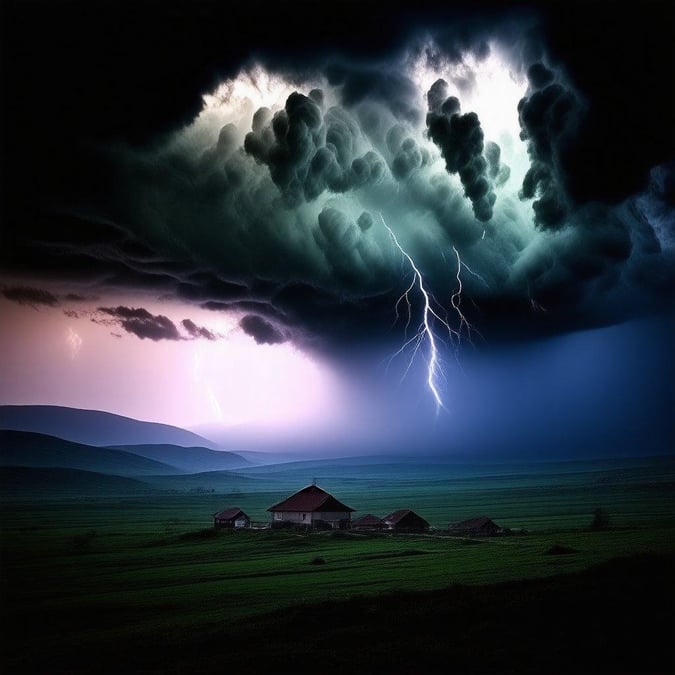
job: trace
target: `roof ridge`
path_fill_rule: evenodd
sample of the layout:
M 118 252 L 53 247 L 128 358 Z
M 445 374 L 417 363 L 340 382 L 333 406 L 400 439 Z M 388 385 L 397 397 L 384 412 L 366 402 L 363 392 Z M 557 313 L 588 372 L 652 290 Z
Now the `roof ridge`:
M 334 504 L 332 511 L 353 511 L 354 509 L 345 505 L 334 496 L 318 486 L 311 484 L 297 491 L 290 496 L 268 508 L 267 511 L 310 511 L 314 512 L 319 511 L 323 508 L 330 508 L 330 501 Z

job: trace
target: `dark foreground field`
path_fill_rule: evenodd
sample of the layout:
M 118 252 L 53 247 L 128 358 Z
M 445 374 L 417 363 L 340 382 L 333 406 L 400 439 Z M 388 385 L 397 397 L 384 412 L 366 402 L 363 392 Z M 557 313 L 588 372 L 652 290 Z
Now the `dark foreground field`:
M 300 606 L 252 617 L 221 629 L 213 625 L 202 631 L 188 632 L 176 640 L 159 633 L 150 638 L 115 640 L 95 646 L 44 647 L 43 634 L 83 630 L 86 621 L 104 627 L 115 623 L 115 617 L 105 613 L 84 615 L 76 608 L 61 617 L 60 626 L 53 626 L 41 615 L 34 615 L 30 626 L 12 621 L 5 610 L 3 672 L 12 673 L 386 673 L 486 672 L 569 673 L 670 673 L 673 668 L 673 555 L 644 555 L 612 560 L 582 572 L 539 579 L 481 586 L 453 586 L 428 592 L 406 592 Z M 16 644 L 24 641 L 26 629 L 33 633 L 32 647 L 16 650 Z
M 353 673 L 510 672 L 552 673 L 557 672 L 672 672 L 672 556 L 615 560 L 582 573 L 541 580 L 475 587 L 457 586 L 430 592 L 406 593 L 320 604 L 273 613 L 242 624 L 232 637 L 233 644 L 225 646 L 226 635 L 214 635 L 189 647 L 199 653 L 193 664 L 202 672 L 216 672 L 226 664 L 234 672 L 258 673 L 293 672 Z M 177 670 L 184 655 L 176 652 Z

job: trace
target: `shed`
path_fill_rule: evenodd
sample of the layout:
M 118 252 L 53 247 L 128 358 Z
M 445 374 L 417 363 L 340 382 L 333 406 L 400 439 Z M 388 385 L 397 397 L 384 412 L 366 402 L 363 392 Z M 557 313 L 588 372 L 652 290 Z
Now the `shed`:
M 413 511 L 408 509 L 402 509 L 394 512 L 385 517 L 383 520 L 387 529 L 399 531 L 423 531 L 429 529 L 429 523 Z
M 313 484 L 303 488 L 286 499 L 267 509 L 273 516 L 272 526 L 278 526 L 284 523 L 314 527 L 345 528 L 349 526 L 353 509 L 347 506 L 317 485 Z
M 226 509 L 213 515 L 214 521 L 214 527 L 219 529 L 224 528 L 246 528 L 250 527 L 250 518 L 239 507 L 234 507 L 232 508 Z
M 505 529 L 499 526 L 486 516 L 482 516 L 473 518 L 449 525 L 449 533 L 465 536 L 493 536 L 505 533 Z
M 352 529 L 361 529 L 380 530 L 385 528 L 386 526 L 382 519 L 372 514 L 367 514 L 356 519 L 351 522 Z

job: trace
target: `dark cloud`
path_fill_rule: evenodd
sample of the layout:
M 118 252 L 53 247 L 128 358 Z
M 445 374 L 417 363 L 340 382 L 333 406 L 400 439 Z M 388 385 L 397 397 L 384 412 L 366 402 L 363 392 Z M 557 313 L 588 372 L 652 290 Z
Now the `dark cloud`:
M 254 130 L 247 134 L 244 145 L 245 150 L 258 161 L 268 166 L 273 181 L 279 188 L 290 206 L 296 206 L 302 201 L 304 181 L 308 166 L 322 142 L 324 133 L 321 111 L 311 99 L 295 91 L 288 97 L 284 109 L 278 112 L 270 120 L 267 109 L 259 110 L 253 120 Z
M 553 82 L 554 78 L 554 73 L 543 64 L 541 63 L 535 63 L 530 66 L 527 71 L 527 77 L 530 84 L 534 89 L 542 89 Z
M 280 344 L 286 341 L 286 338 L 281 331 L 268 321 L 262 317 L 258 315 L 249 314 L 244 316 L 239 323 L 244 332 L 254 338 L 256 344 Z
M 7 287 L 2 289 L 2 294 L 6 299 L 19 304 L 32 306 L 43 305 L 53 307 L 58 305 L 59 301 L 57 297 L 49 291 L 32 287 L 24 286 Z
M 552 252 L 556 266 L 541 266 L 529 279 L 531 295 L 545 306 L 572 305 L 589 295 L 594 286 L 605 284 L 610 288 L 616 286 L 616 277 L 631 253 L 632 243 L 626 224 L 605 205 L 595 204 L 578 210 L 574 215 L 566 235 L 558 239 Z M 593 283 L 589 288 L 588 281 Z
M 189 319 L 184 319 L 181 323 L 184 328 L 192 338 L 204 338 L 211 341 L 216 339 L 216 334 L 204 327 L 197 326 L 194 322 Z
M 246 301 L 228 302 L 210 301 L 199 305 L 203 308 L 211 311 L 234 312 L 253 312 L 258 315 L 262 315 L 277 323 L 286 323 L 289 319 L 280 308 L 274 305 L 272 300 L 259 301 L 251 300 Z
M 523 181 L 520 198 L 527 199 L 536 198 L 533 204 L 536 224 L 543 229 L 554 229 L 563 226 L 569 207 L 564 182 L 564 175 L 559 167 L 564 144 L 569 143 L 578 113 L 579 104 L 571 91 L 556 83 L 546 84 L 552 81 L 554 75 L 541 64 L 535 64 L 527 72 L 533 92 L 521 100 L 518 106 L 519 119 L 521 127 L 521 139 L 527 141 L 531 165 Z
M 182 281 L 189 283 L 189 275 L 195 268 L 184 261 L 170 260 L 160 252 L 149 247 L 137 233 L 107 217 L 92 217 L 53 209 L 48 215 L 42 214 L 17 228 L 4 231 L 4 246 L 0 246 L 0 270 L 17 275 L 26 276 L 39 269 L 45 277 L 66 283 L 68 289 L 77 286 L 95 287 L 96 293 L 67 292 L 57 294 L 65 302 L 96 301 L 101 291 L 119 288 L 166 289 L 173 292 Z M 97 174 L 97 166 L 108 163 L 110 158 L 86 156 L 86 164 L 92 162 L 92 174 Z M 100 178 L 107 183 L 107 173 Z
M 12 168 L 0 237 L 0 271 L 10 279 L 52 279 L 55 299 L 72 288 L 94 289 L 101 298 L 127 288 L 184 300 L 214 310 L 260 315 L 292 337 L 316 335 L 342 344 L 387 336 L 395 303 L 410 273 L 381 226 L 380 213 L 421 266 L 431 288 L 446 306 L 457 279 L 453 245 L 478 278 L 461 267 L 467 310 L 485 324 L 523 325 L 523 332 L 539 330 L 544 317 L 531 315 L 532 300 L 546 307 L 545 320 L 558 331 L 668 303 L 672 288 L 672 166 L 654 167 L 672 157 L 672 112 L 669 13 L 657 6 L 653 17 L 613 7 L 611 22 L 599 6 L 584 9 L 584 20 L 561 5 L 547 10 L 424 8 L 395 12 L 366 5 L 358 15 L 336 10 L 320 31 L 311 30 L 311 13 L 265 4 L 265 21 L 250 21 L 246 10 L 201 4 L 205 21 L 194 23 L 186 8 L 183 21 L 166 26 L 169 9 L 141 1 L 130 22 L 128 5 L 101 5 L 102 23 L 117 30 L 89 30 L 79 0 L 55 10 L 39 4 L 31 34 L 9 31 L 8 52 L 24 56 L 11 62 L 17 76 L 4 83 L 16 105 L 7 111 L 14 121 L 7 165 Z M 523 176 L 507 138 L 485 139 L 480 119 L 461 103 L 480 88 L 471 64 L 497 54 L 529 86 L 518 113 L 531 164 L 521 186 L 508 174 Z M 203 95 L 250 66 L 253 53 L 260 64 L 292 85 L 281 109 L 206 110 L 195 123 Z M 170 340 L 191 330 L 155 321 L 156 317 L 103 315 Z M 410 63 L 450 73 L 427 92 L 419 90 Z M 44 120 L 43 108 L 32 103 L 37 90 L 49 104 L 50 134 L 34 134 Z M 166 28 L 166 41 L 149 44 L 146 37 L 157 25 Z M 222 26 L 238 25 L 223 51 Z M 430 111 L 428 136 L 424 136 L 426 108 Z M 10 17 L 24 12 L 13 2 Z
M 247 153 L 269 168 L 271 178 L 283 195 L 288 207 L 297 207 L 304 201 L 313 201 L 327 190 L 338 193 L 377 182 L 385 175 L 385 165 L 381 157 L 371 149 L 359 155 L 358 148 L 364 142 L 357 122 L 345 109 L 333 106 L 324 113 L 314 99 L 321 101 L 323 94 L 316 89 L 312 98 L 295 91 L 287 98 L 284 109 L 272 116 L 268 108 L 261 108 L 253 115 L 252 130 L 245 136 L 244 147 Z
M 440 99 L 448 90 L 447 84 L 442 80 L 437 80 L 428 93 L 429 111 L 427 115 L 427 125 L 429 137 L 438 146 L 445 161 L 447 171 L 452 174 L 458 173 L 466 195 L 470 199 L 475 216 L 480 222 L 487 222 L 492 218 L 494 205 L 496 198 L 488 173 L 488 162 L 483 154 L 484 146 L 484 135 L 477 114 L 473 112 L 463 114 L 459 113 L 459 101 L 454 97 L 448 97 L 442 103 Z
M 75 293 L 68 293 L 63 296 L 63 300 L 70 302 L 82 302 L 95 301 L 99 299 L 97 296 L 87 296 Z
M 163 315 L 154 315 L 144 308 L 134 308 L 123 306 L 115 307 L 99 307 L 97 311 L 110 316 L 126 331 L 142 339 L 149 339 L 154 341 L 165 340 L 183 340 L 174 323 L 167 317 Z

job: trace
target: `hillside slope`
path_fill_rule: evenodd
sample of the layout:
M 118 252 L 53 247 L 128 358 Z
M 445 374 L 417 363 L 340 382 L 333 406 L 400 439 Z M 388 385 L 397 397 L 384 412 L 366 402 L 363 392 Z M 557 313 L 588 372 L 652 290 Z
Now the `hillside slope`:
M 109 446 L 113 449 L 126 452 L 174 466 L 186 472 L 192 473 L 210 471 L 232 470 L 252 466 L 250 462 L 236 453 L 212 450 L 204 447 L 185 447 L 169 444 L 139 444 L 137 445 L 125 445 Z
M 19 431 L 0 430 L 0 466 L 69 468 L 123 476 L 160 475 L 173 475 L 182 472 L 175 467 L 131 453 L 81 444 L 43 434 Z

